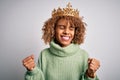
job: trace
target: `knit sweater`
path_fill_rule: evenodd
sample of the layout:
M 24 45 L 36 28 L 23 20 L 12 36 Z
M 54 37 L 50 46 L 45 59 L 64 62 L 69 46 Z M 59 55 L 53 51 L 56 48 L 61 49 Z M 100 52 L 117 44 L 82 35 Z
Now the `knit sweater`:
M 70 44 L 69 46 L 65 47 L 61 47 L 57 44 L 53 42 L 55 41 L 51 41 L 50 46 L 51 47 L 43 50 L 43 52 L 42 50 L 38 59 L 38 63 L 36 67 L 31 71 L 27 71 L 25 75 L 25 80 L 100 80 L 97 77 L 97 76 L 94 78 L 90 78 L 85 75 L 86 70 L 88 65 L 87 62 L 88 58 L 88 54 L 85 50 L 81 49 L 80 49 L 79 45 L 75 44 Z

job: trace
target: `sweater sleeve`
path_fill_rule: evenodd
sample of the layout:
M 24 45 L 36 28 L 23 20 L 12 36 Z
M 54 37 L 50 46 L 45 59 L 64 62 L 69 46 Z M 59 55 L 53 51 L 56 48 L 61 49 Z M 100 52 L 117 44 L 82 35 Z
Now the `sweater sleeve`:
M 38 60 L 38 63 L 36 67 L 31 71 L 27 71 L 25 75 L 25 80 L 45 80 L 44 77 L 41 67 L 41 55 Z
M 80 80 L 98 80 L 100 79 L 96 76 L 93 78 L 87 77 L 84 72 L 82 75 L 82 79 Z
M 97 75 L 93 78 L 91 78 L 87 76 L 86 75 L 86 71 L 88 68 L 88 60 L 89 56 L 87 52 L 86 51 L 82 51 L 84 52 L 84 59 L 83 64 L 84 62 L 83 69 L 84 69 L 82 75 L 81 76 L 81 80 L 99 80 L 99 77 L 98 79 Z
M 42 71 L 37 67 L 36 67 L 31 71 L 27 71 L 25 75 L 25 80 L 44 80 L 44 77 Z

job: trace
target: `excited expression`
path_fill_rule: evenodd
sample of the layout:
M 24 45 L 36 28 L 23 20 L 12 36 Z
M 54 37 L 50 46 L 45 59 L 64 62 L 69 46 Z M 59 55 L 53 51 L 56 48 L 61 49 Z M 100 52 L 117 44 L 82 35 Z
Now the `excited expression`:
M 69 45 L 70 43 L 71 45 L 72 39 L 73 41 L 75 31 L 75 27 L 70 25 L 70 21 L 65 19 L 60 19 L 57 23 L 56 27 L 55 28 L 55 39 L 58 44 L 62 47 L 65 47 Z

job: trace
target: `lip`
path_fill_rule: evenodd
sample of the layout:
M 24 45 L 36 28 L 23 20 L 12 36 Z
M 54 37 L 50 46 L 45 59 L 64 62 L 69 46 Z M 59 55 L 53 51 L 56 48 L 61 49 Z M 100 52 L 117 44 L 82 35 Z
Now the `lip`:
M 70 40 L 70 36 L 61 36 L 61 39 L 65 41 L 69 41 Z

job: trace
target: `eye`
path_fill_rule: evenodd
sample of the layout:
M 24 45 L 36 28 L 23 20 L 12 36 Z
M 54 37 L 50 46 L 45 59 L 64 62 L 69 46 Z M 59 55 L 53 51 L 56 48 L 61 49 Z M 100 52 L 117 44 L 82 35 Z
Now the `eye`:
M 64 29 L 66 27 L 63 25 L 58 25 L 59 29 Z
M 75 30 L 75 27 L 71 26 L 70 25 L 70 30 Z

